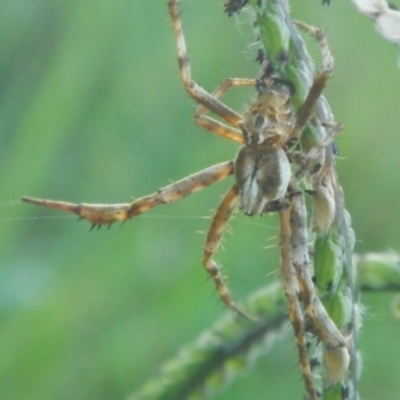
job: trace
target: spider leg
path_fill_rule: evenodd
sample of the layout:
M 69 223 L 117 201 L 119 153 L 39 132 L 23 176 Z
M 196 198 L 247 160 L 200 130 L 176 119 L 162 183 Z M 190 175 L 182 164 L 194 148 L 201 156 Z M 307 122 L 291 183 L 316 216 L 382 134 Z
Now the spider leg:
M 349 368 L 350 362 L 350 350 L 348 347 L 348 338 L 344 337 L 335 324 L 329 315 L 317 294 L 315 287 L 308 270 L 309 257 L 307 244 L 307 223 L 305 202 L 302 195 L 292 196 L 290 209 L 289 222 L 292 266 L 295 270 L 300 291 L 301 298 L 307 323 L 307 330 L 317 336 L 319 340 L 323 343 L 323 358 L 325 373 L 324 383 L 328 386 L 341 381 L 345 376 Z
M 299 109 L 296 120 L 291 132 L 290 137 L 298 138 L 301 133 L 304 129 L 313 112 L 313 110 L 326 84 L 332 73 L 334 62 L 334 60 L 329 48 L 325 33 L 320 29 L 299 21 L 295 21 L 295 24 L 300 28 L 310 33 L 316 40 L 320 46 L 322 57 L 322 65 L 316 75 L 306 98 L 303 104 Z
M 22 201 L 49 208 L 52 208 L 78 215 L 80 219 L 86 219 L 92 223 L 92 227 L 108 224 L 109 225 L 117 221 L 124 221 L 145 212 L 158 205 L 163 204 L 167 204 L 176 201 L 216 182 L 225 178 L 233 173 L 233 161 L 227 161 L 210 167 L 193 174 L 158 190 L 157 192 L 140 198 L 131 203 L 111 204 L 91 204 L 83 203 L 77 204 L 59 201 L 26 197 L 22 197 Z
M 231 127 L 209 116 L 203 114 L 209 110 L 203 105 L 201 104 L 197 106 L 194 118 L 195 123 L 212 132 L 222 137 L 243 143 L 244 139 L 241 130 Z M 232 87 L 256 86 L 258 80 L 243 78 L 228 78 L 221 84 L 220 84 L 212 94 L 214 98 L 218 99 L 227 91 Z
M 232 125 L 236 125 L 241 120 L 241 116 L 233 110 L 221 102 L 195 82 L 191 76 L 191 70 L 182 26 L 180 18 L 178 5 L 181 0 L 170 0 L 168 5 L 174 31 L 178 55 L 178 61 L 181 79 L 184 87 L 188 94 L 199 103 Z
M 346 345 L 346 339 L 338 329 L 328 314 L 324 306 L 318 296 L 312 278 L 308 269 L 309 257 L 307 247 L 303 245 L 308 241 L 307 237 L 306 214 L 304 199 L 300 194 L 291 198 L 289 226 L 286 230 L 290 230 L 291 261 L 296 273 L 298 283 L 300 290 L 305 313 L 309 321 L 312 331 L 328 348 L 333 349 L 344 348 Z
M 297 344 L 304 383 L 311 400 L 317 400 L 318 396 L 312 375 L 310 360 L 307 349 L 306 332 L 306 326 L 301 306 L 299 300 L 300 289 L 298 283 L 295 270 L 293 266 L 293 256 L 291 250 L 291 231 L 290 222 L 291 212 L 289 206 L 280 212 L 280 227 L 281 235 L 280 240 L 281 260 L 283 280 L 284 290 L 288 303 L 289 316 Z
M 213 220 L 207 235 L 203 257 L 203 264 L 206 270 L 213 280 L 221 300 L 231 309 L 243 317 L 253 321 L 254 319 L 249 316 L 238 307 L 233 300 L 229 291 L 224 281 L 218 264 L 214 261 L 213 256 L 216 252 L 221 242 L 222 236 L 234 209 L 239 199 L 239 191 L 237 185 L 233 185 L 226 194 L 220 204 L 213 218 Z

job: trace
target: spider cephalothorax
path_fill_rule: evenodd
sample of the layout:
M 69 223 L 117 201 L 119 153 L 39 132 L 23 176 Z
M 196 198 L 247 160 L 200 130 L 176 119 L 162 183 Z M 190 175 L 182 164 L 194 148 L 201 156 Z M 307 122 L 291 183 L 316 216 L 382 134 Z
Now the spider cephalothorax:
M 290 163 L 283 147 L 289 136 L 294 119 L 293 109 L 290 97 L 290 91 L 284 83 L 271 83 L 262 85 L 262 91 L 258 98 L 243 116 L 243 120 L 239 122 L 245 142 L 239 150 L 235 159 L 234 170 L 236 181 L 239 188 L 240 202 L 240 208 L 248 215 L 261 215 L 264 211 L 267 204 L 280 199 L 285 195 L 291 175 Z

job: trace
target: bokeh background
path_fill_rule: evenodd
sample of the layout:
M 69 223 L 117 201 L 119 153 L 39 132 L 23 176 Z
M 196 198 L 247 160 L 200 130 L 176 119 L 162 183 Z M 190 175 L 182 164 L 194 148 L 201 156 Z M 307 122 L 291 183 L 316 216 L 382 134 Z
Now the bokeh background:
M 20 195 L 63 199 L 75 202 L 124 202 L 151 192 L 173 180 L 234 156 L 238 146 L 211 134 L 192 124 L 194 104 L 185 94 L 179 78 L 171 26 L 165 1 L 107 0 L 0 0 L 0 399 L 35 399 L 81 400 L 123 399 L 136 389 L 184 344 L 192 341 L 225 311 L 201 265 L 202 247 L 210 216 L 230 182 L 222 182 L 178 203 L 159 208 L 123 225 L 88 233 L 90 226 L 68 215 L 19 203 Z M 292 1 L 292 15 L 326 30 L 336 62 L 335 73 L 325 91 L 336 117 L 346 128 L 337 140 L 342 154 L 337 166 L 357 235 L 357 251 L 400 250 L 399 223 L 400 185 L 400 72 L 397 64 L 398 50 L 375 32 L 371 22 L 354 9 L 349 1 L 333 1 L 329 8 L 318 1 Z M 195 79 L 210 91 L 227 76 L 254 77 L 257 72 L 252 35 L 245 18 L 227 18 L 222 11 L 222 1 L 189 1 L 183 3 L 182 15 Z M 363 399 L 398 399 L 400 388 L 400 321 L 395 319 L 391 308 L 393 294 L 370 294 L 362 296 L 366 307 L 365 323 L 359 341 L 365 364 L 360 386 Z M 226 235 L 225 250 L 218 254 L 236 299 L 240 299 L 275 279 L 278 266 L 276 217 L 250 219 L 237 214 L 232 223 L 233 235 Z M 303 393 L 294 343 L 290 334 L 255 365 L 254 369 L 219 395 L 218 399 L 296 399 Z M 226 100 L 240 111 L 251 101 L 252 91 L 238 90 Z M 318 55 L 318 48 L 310 41 L 313 54 Z

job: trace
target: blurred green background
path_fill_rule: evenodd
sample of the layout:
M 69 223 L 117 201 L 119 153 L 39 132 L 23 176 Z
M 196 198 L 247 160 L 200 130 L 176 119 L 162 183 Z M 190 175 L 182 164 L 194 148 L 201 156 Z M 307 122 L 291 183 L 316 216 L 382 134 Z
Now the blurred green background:
M 180 82 L 170 20 L 165 1 L 106 0 L 0 0 L 0 213 L 0 399 L 59 399 L 123 399 L 158 371 L 159 366 L 184 344 L 191 341 L 225 311 L 201 265 L 203 241 L 210 217 L 231 179 L 167 207 L 161 207 L 123 225 L 89 233 L 89 224 L 58 212 L 19 203 L 21 195 L 90 202 L 124 202 L 154 191 L 172 180 L 233 157 L 238 145 L 217 137 L 192 124 L 194 104 L 185 93 Z M 336 61 L 335 72 L 325 92 L 336 117 L 346 128 L 337 140 L 342 154 L 337 164 L 358 239 L 357 251 L 400 250 L 399 225 L 400 183 L 400 72 L 397 66 L 398 50 L 377 34 L 369 20 L 356 12 L 348 1 L 333 1 L 331 7 L 322 7 L 319 1 L 292 1 L 293 16 L 325 29 Z M 245 17 L 228 19 L 222 12 L 222 1 L 189 1 L 184 2 L 182 15 L 195 79 L 210 91 L 227 76 L 254 77 L 257 71 L 252 36 Z M 363 399 L 398 399 L 400 390 L 400 321 L 393 318 L 390 294 L 371 294 L 362 296 L 366 305 L 365 322 L 359 341 L 364 360 L 364 370 L 360 385 Z M 233 235 L 226 235 L 225 250 L 218 254 L 236 299 L 242 299 L 254 290 L 275 279 L 278 266 L 276 218 L 248 219 L 238 213 L 232 223 Z M 217 398 L 221 399 L 299 399 L 303 391 L 294 343 L 290 334 L 248 373 Z M 227 100 L 240 111 L 251 101 L 252 91 L 238 90 Z M 313 54 L 319 55 L 316 46 L 310 42 Z

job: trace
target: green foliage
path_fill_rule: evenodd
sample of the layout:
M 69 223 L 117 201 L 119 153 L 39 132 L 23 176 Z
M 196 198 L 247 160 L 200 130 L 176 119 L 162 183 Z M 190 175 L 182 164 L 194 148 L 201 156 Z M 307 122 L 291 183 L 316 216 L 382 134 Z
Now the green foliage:
M 317 278 L 316 283 L 316 287 L 323 292 L 328 291 L 336 291 L 342 272 L 343 267 L 341 263 L 341 248 L 332 240 L 331 235 L 322 235 L 316 237 L 314 244 L 314 271 Z
M 243 305 L 243 309 L 255 316 L 259 322 L 255 324 L 239 319 L 230 312 L 222 318 L 211 328 L 200 335 L 196 342 L 181 348 L 174 358 L 165 363 L 156 377 L 146 382 L 139 391 L 131 396 L 129 400 L 207 399 L 216 397 L 220 391 L 240 375 L 252 368 L 255 360 L 266 354 L 277 341 L 285 337 L 287 316 L 287 306 L 282 286 L 276 282 L 252 295 Z M 383 291 L 391 288 L 391 277 L 400 277 L 400 266 L 394 267 L 394 261 L 399 262 L 399 258 L 393 254 L 389 256 L 384 254 L 367 254 L 360 258 L 356 268 L 364 270 L 358 282 L 359 290 L 370 290 Z M 342 385 L 339 383 L 324 390 L 322 397 L 325 400 L 342 400 Z M 381 275 L 381 280 L 375 287 L 367 277 L 373 275 Z M 373 258 L 380 258 L 380 264 L 360 261 L 367 260 Z M 341 321 L 334 321 L 341 327 Z
M 164 365 L 159 376 L 149 381 L 135 394 L 130 399 L 135 400 L 200 399 L 214 397 L 225 386 L 239 375 L 247 372 L 257 358 L 264 354 L 277 339 L 282 336 L 287 329 L 286 318 L 286 303 L 281 285 L 275 283 L 269 287 L 259 291 L 250 298 L 244 305 L 244 309 L 250 312 L 258 319 L 258 323 L 252 323 L 238 319 L 230 313 L 216 323 L 212 328 L 201 335 L 196 342 L 181 349 L 176 357 Z
M 18 203 L 21 194 L 79 201 L 118 202 L 156 190 L 160 186 L 211 164 L 232 158 L 238 147 L 192 125 L 192 108 L 179 80 L 171 28 L 165 2 L 112 1 L 0 1 L 2 91 L 0 95 L 0 179 L 1 183 L 0 250 L 1 284 L 0 399 L 124 399 L 183 344 L 191 341 L 223 311 L 200 265 L 204 237 L 194 233 L 208 228 L 209 220 L 197 217 L 211 215 L 225 189 L 224 183 L 122 226 L 89 233 L 89 226 L 51 211 L 34 209 Z M 292 12 L 295 17 L 325 28 L 336 60 L 334 76 L 326 91 L 336 117 L 346 126 L 338 144 L 345 159 L 337 162 L 359 242 L 358 250 L 400 249 L 397 218 L 400 193 L 398 184 L 400 135 L 399 92 L 392 89 L 398 78 L 395 50 L 371 29 L 370 22 L 354 11 L 349 3 L 336 1 L 328 9 L 315 2 L 293 2 Z M 219 4 L 186 0 L 182 14 L 195 78 L 210 91 L 227 76 L 255 77 L 257 69 L 242 23 L 225 17 Z M 365 399 L 397 399 L 399 388 L 398 323 L 391 314 L 389 296 L 364 295 L 368 311 L 359 345 L 366 355 L 361 390 Z M 252 220 L 238 215 L 232 223 L 234 234 L 226 237 L 226 251 L 220 255 L 234 295 L 238 300 L 277 277 L 269 275 L 278 266 L 276 249 L 263 249 L 277 233 L 275 217 Z M 296 356 L 290 338 L 265 356 L 254 371 L 236 383 L 218 399 L 264 399 L 266 387 L 271 398 L 300 398 L 302 387 L 294 361 Z M 252 95 L 244 90 L 227 99 L 240 111 L 250 100 Z

